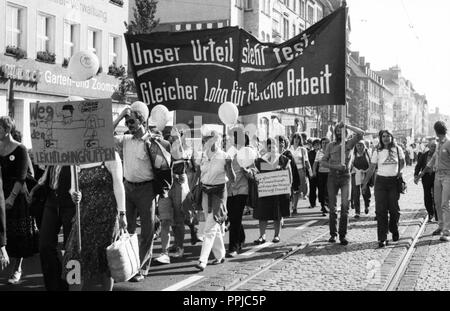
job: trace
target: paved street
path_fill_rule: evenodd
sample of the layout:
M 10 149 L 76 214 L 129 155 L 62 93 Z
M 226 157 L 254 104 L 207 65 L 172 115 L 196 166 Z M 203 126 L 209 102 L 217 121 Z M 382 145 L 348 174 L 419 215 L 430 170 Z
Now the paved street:
M 353 218 L 354 211 L 350 211 L 350 218 L 348 235 L 350 245 L 328 244 L 328 217 L 322 217 L 318 208 L 312 209 L 307 208 L 308 201 L 300 201 L 300 215 L 286 219 L 281 235 L 282 243 L 272 244 L 273 227 L 269 227 L 267 234 L 267 243 L 261 246 L 255 247 L 252 242 L 258 238 L 259 233 L 257 223 L 250 214 L 244 217 L 244 224 L 247 237 L 244 250 L 238 257 L 227 260 L 224 264 L 216 266 L 209 265 L 204 272 L 198 273 L 194 267 L 200 252 L 200 244 L 191 247 L 188 233 L 185 242 L 185 257 L 178 259 L 172 259 L 172 265 L 152 266 L 149 278 L 140 283 L 127 282 L 114 285 L 116 291 L 167 290 L 197 291 L 204 290 L 250 290 L 299 291 L 348 290 L 352 291 L 369 290 L 380 290 L 399 259 L 402 251 L 406 249 L 426 214 L 422 202 L 422 192 L 421 185 L 415 186 L 412 181 L 412 169 L 408 168 L 405 175 L 409 187 L 407 195 L 402 195 L 400 203 L 402 213 L 400 223 L 401 241 L 392 243 L 386 249 L 377 249 L 376 224 L 374 220 L 374 201 L 372 203 L 369 215 L 364 215 L 358 220 Z M 404 278 L 400 285 L 399 290 L 445 290 L 450 288 L 450 282 L 441 282 L 448 279 L 449 264 L 445 257 L 450 249 L 450 244 L 442 243 L 435 237 L 431 238 L 430 234 L 436 227 L 436 223 L 431 223 L 427 227 Z M 5 285 L 8 273 L 4 271 L 0 276 L 0 290 L 44 290 L 38 256 L 25 260 L 24 267 L 24 276 L 20 284 L 15 286 Z M 157 241 L 154 254 L 159 254 L 161 242 Z M 297 250 L 281 261 L 280 259 L 293 250 Z M 228 232 L 225 238 L 228 242 Z

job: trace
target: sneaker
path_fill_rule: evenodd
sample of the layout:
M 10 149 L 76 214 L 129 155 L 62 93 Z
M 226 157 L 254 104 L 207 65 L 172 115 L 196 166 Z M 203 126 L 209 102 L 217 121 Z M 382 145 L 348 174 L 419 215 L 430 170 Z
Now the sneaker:
M 354 217 L 355 219 L 359 219 L 360 217 L 359 213 L 358 215 L 357 213 Z
M 434 236 L 436 236 L 441 235 L 442 231 L 441 229 L 439 229 L 435 230 L 432 234 Z
M 171 254 L 171 256 L 175 258 L 179 258 L 184 256 L 184 249 L 182 248 L 177 248 L 177 251 Z
M 17 284 L 20 280 L 22 275 L 22 271 L 15 271 L 12 276 L 8 279 L 8 283 L 11 284 Z
M 264 238 L 260 237 L 260 238 L 254 241 L 255 246 L 256 245 L 260 245 L 266 243 L 266 240 Z
M 198 262 L 195 266 L 195 268 L 199 270 L 201 272 L 202 270 L 203 272 L 206 267 L 206 263 Z
M 155 261 L 161 264 L 170 264 L 170 256 L 169 258 L 168 254 L 161 254 L 157 259 L 156 257 Z
M 133 282 L 138 283 L 136 282 L 141 282 L 145 279 L 144 274 L 143 276 L 140 272 L 138 273 L 133 277 L 129 280 L 129 282 Z
M 369 209 L 367 206 L 365 209 L 365 213 L 366 215 L 369 214 Z
M 216 265 L 223 264 L 225 262 L 225 258 L 220 258 L 222 259 L 215 259 L 212 263 L 212 265 Z
M 440 237 L 440 241 L 446 242 L 450 242 L 450 236 L 446 235 L 443 235 Z
M 273 237 L 275 238 L 271 241 L 274 243 L 280 243 L 280 239 L 277 235 L 277 237 Z
M 228 252 L 226 255 L 226 257 L 231 258 L 233 258 L 237 256 L 238 254 L 238 252 L 236 251 L 231 251 L 233 252 Z
M 348 240 L 344 237 L 340 238 L 340 244 L 344 246 L 348 245 L 349 244 Z
M 379 248 L 383 248 L 387 246 L 388 245 L 388 241 L 379 241 L 378 244 Z
M 335 243 L 336 241 L 336 237 L 335 236 L 331 236 L 329 240 L 327 241 L 330 243 Z

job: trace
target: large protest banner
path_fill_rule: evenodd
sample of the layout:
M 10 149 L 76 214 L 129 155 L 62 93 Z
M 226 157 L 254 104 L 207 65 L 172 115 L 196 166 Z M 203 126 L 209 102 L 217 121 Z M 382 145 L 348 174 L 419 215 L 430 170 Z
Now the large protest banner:
M 114 160 L 115 156 L 112 122 L 112 104 L 111 99 L 92 100 L 67 102 L 30 103 L 30 126 L 32 142 L 32 150 L 35 163 L 49 165 L 76 165 Z
M 149 34 L 133 35 L 125 34 L 131 68 L 133 72 L 139 99 L 150 105 L 164 104 L 170 110 L 186 110 L 210 113 L 217 113 L 219 106 L 226 101 L 231 101 L 239 107 L 240 115 L 244 115 L 267 111 L 304 106 L 345 105 L 346 57 L 346 8 L 340 8 L 292 39 L 281 44 L 262 43 L 243 30 L 236 27 L 182 32 L 157 32 Z

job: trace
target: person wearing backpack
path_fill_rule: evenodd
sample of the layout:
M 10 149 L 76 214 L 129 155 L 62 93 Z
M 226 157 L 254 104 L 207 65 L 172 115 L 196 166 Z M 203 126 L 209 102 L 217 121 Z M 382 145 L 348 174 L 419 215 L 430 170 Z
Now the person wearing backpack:
M 382 248 L 388 245 L 387 236 L 389 230 L 392 234 L 392 240 L 395 242 L 399 240 L 399 235 L 398 224 L 400 216 L 400 210 L 398 202 L 400 197 L 400 193 L 398 187 L 398 180 L 401 176 L 405 163 L 405 155 L 403 151 L 394 141 L 393 136 L 387 129 L 379 132 L 379 144 L 378 148 L 374 150 L 371 160 L 371 164 L 368 172 L 363 182 L 363 191 L 368 191 L 368 183 L 377 168 L 377 177 L 375 183 L 375 188 L 374 192 L 375 196 L 378 238 L 379 247 Z
M 351 203 L 352 209 L 355 208 L 355 218 L 359 220 L 361 211 L 360 202 L 361 193 L 364 199 L 365 207 L 365 214 L 369 214 L 370 199 L 371 197 L 370 188 L 363 192 L 361 191 L 362 183 L 367 172 L 369 168 L 370 162 L 370 157 L 367 151 L 365 144 L 363 140 L 360 140 L 356 145 L 354 149 L 352 163 L 351 168 L 352 180 Z

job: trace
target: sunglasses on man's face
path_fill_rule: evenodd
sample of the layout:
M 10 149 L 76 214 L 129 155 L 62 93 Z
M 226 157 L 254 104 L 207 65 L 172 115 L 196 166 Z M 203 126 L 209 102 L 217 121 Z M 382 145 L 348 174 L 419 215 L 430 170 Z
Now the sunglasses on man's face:
M 129 119 L 125 120 L 125 122 L 126 125 L 131 125 L 135 124 L 136 120 L 134 119 Z

